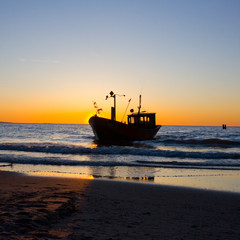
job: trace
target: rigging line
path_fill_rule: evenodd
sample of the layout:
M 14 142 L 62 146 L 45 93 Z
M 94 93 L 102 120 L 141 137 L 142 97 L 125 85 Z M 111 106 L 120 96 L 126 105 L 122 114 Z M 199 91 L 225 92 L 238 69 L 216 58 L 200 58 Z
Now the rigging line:
M 125 111 L 123 116 L 121 122 L 123 122 L 123 120 L 127 111 L 128 108 L 131 101 L 131 97 L 128 102 L 128 104 Z

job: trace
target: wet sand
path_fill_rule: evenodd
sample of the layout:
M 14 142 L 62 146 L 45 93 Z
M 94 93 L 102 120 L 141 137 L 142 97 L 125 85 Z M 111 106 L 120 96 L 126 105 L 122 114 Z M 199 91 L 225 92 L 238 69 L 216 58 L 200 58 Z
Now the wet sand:
M 240 239 L 240 194 L 178 187 L 110 181 L 44 177 L 33 177 L 10 172 L 0 171 L 0 239 L 180 239 Z

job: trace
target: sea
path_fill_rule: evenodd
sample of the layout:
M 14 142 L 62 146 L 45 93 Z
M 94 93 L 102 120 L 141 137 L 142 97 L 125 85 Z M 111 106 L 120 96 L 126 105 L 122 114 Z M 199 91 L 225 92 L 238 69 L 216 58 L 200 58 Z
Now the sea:
M 90 125 L 66 124 L 30 124 L 8 123 L 0 123 L 0 170 L 5 171 L 14 171 L 32 175 L 68 177 L 98 179 L 105 179 L 136 182 L 138 183 L 170 185 L 236 192 L 240 193 L 240 127 L 228 127 L 224 129 L 220 126 L 211 127 L 201 126 L 162 126 L 154 140 L 144 141 L 137 141 L 126 144 L 119 145 L 113 144 L 103 145 L 96 142 Z

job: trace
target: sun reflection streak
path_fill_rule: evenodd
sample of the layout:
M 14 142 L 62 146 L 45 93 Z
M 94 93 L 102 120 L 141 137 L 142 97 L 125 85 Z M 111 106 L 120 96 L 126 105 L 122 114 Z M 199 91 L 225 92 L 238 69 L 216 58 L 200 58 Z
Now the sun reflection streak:
M 64 177 L 69 178 L 86 179 L 94 179 L 94 176 L 93 175 L 83 174 L 66 173 L 60 172 L 47 172 L 41 171 L 39 172 L 28 172 L 27 174 L 29 175 L 47 177 Z

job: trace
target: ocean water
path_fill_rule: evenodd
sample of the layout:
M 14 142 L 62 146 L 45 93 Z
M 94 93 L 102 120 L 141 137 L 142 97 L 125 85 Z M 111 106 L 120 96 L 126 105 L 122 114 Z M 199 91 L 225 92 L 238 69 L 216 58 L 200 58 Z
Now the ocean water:
M 0 169 L 15 171 L 38 175 L 58 175 L 78 177 L 107 178 L 125 180 L 132 180 L 163 184 L 180 185 L 196 187 L 198 185 L 204 188 L 229 190 L 240 192 L 239 182 L 240 164 L 240 127 L 228 127 L 225 131 L 220 127 L 167 126 L 162 126 L 155 139 L 150 141 L 136 141 L 130 144 L 122 146 L 112 145 L 100 145 L 96 143 L 90 125 L 84 125 L 52 124 L 24 124 L 0 123 Z

